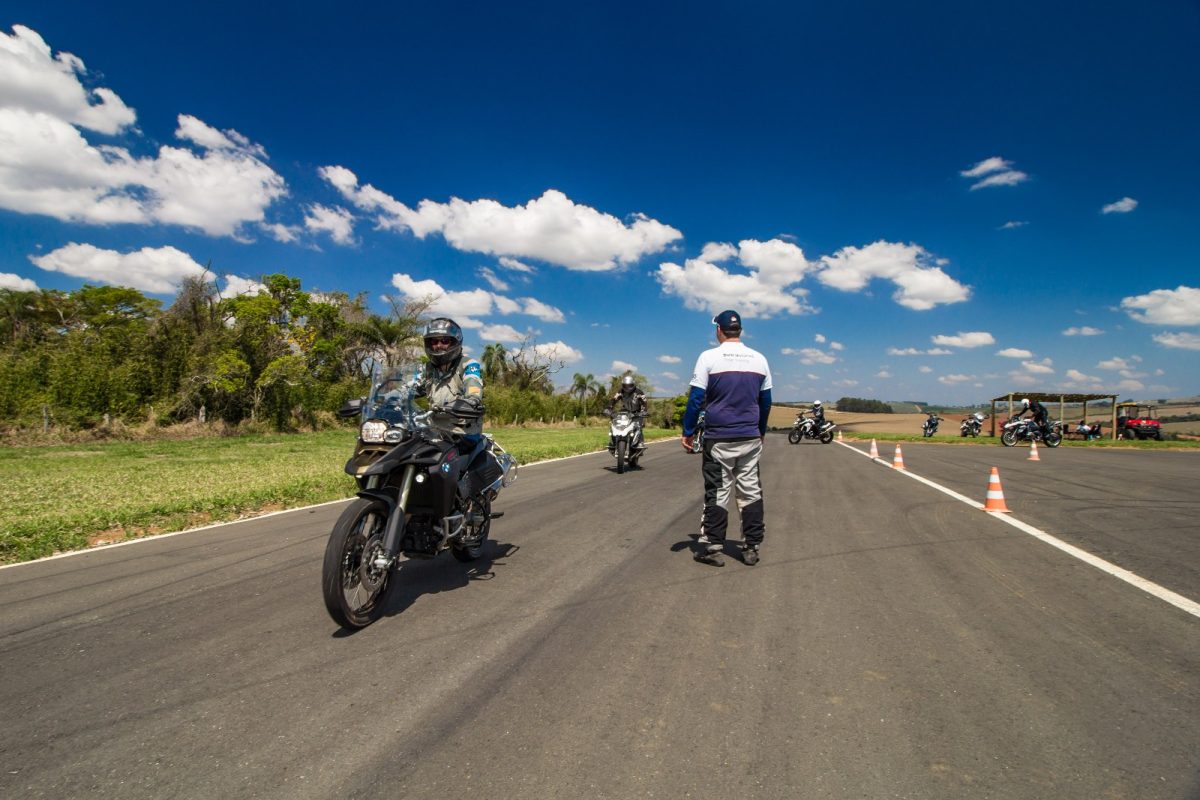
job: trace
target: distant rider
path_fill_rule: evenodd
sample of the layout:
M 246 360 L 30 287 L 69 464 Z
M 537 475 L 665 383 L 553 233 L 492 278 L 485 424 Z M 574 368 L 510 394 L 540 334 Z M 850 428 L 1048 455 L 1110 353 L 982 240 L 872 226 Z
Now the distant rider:
M 423 337 L 428 363 L 417 389 L 417 395 L 429 399 L 430 407 L 450 406 L 459 401 L 468 409 L 478 411 L 482 406 L 483 390 L 482 367 L 478 361 L 463 358 L 462 350 L 463 336 L 461 327 L 450 318 L 435 318 L 427 324 Z M 445 429 L 448 433 L 476 444 L 482 435 L 482 415 L 471 419 L 465 426 L 456 423 Z M 440 415 L 434 414 L 429 422 L 438 426 Z
M 924 425 L 931 431 L 936 432 L 939 422 L 945 419 L 938 416 L 936 412 L 927 412 L 927 419 Z
M 636 415 L 645 413 L 647 409 L 647 399 L 637 386 L 634 377 L 629 374 L 622 378 L 619 390 L 609 400 L 607 408 L 610 415 L 619 405 L 621 410 Z
M 825 421 L 824 409 L 821 400 L 815 400 L 812 405 L 811 414 L 815 424 L 815 429 L 819 432 Z
M 1039 401 L 1026 398 L 1021 400 L 1021 406 L 1019 411 L 1014 418 L 1021 418 L 1026 412 L 1030 413 L 1031 417 L 1042 433 L 1043 439 L 1049 432 L 1049 417 L 1047 409 Z

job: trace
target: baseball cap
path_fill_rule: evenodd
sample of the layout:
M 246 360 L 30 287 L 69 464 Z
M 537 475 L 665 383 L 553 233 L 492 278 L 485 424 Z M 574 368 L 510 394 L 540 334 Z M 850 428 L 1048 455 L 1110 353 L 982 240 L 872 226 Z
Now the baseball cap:
M 716 325 L 725 333 L 741 330 L 741 316 L 735 311 L 726 309 L 713 318 L 713 323 Z

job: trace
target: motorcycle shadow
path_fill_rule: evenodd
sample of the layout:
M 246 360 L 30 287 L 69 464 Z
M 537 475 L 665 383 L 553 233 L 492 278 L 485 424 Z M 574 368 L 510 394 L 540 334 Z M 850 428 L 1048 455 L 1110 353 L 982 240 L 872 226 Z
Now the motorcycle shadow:
M 393 617 L 401 614 L 413 605 L 420 597 L 463 588 L 475 581 L 492 580 L 496 575 L 493 568 L 498 565 L 503 566 L 503 559 L 513 555 L 520 549 L 518 545 L 489 540 L 476 560 L 468 563 L 459 562 L 448 554 L 444 553 L 435 558 L 405 560 L 391 577 L 395 584 L 388 593 L 383 612 L 383 617 Z M 339 630 L 334 636 L 351 635 L 352 631 Z

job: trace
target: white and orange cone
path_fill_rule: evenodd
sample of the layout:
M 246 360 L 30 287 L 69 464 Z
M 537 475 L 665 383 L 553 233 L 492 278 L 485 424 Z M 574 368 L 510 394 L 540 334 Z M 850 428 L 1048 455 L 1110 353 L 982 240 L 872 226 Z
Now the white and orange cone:
M 897 443 L 894 456 L 893 464 L 893 468 L 897 470 L 905 470 L 904 462 L 900 444 Z
M 843 442 L 843 438 L 842 431 L 838 429 L 837 436 L 837 441 L 839 442 Z
M 869 455 L 872 459 L 879 459 L 879 454 L 877 449 L 876 440 L 872 439 L 870 448 Z
M 1011 513 L 1010 509 L 1007 508 L 1004 497 L 997 468 L 993 467 L 991 472 L 985 504 L 982 510 L 995 513 Z
M 1027 460 L 1034 461 L 1040 461 L 1040 456 L 1039 458 L 1036 440 L 1031 440 L 1031 445 L 1030 454 Z

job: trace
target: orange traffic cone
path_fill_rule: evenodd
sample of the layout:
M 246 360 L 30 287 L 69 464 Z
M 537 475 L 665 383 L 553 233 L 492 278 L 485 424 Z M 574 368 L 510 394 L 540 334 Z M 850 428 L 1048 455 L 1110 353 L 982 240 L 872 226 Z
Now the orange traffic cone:
M 1036 440 L 1031 440 L 1031 445 L 1030 454 L 1027 460 L 1034 461 L 1040 461 L 1040 456 L 1039 458 Z
M 982 510 L 990 512 L 1001 513 L 1011 513 L 1010 509 L 1007 508 L 1001 485 L 997 468 L 993 467 L 991 472 L 985 504 Z
M 843 442 L 843 437 L 842 432 L 840 429 L 837 433 L 837 441 L 839 442 Z
M 898 442 L 895 449 L 893 468 L 899 470 L 905 470 L 903 458 L 900 444 Z
M 869 454 L 872 459 L 879 459 L 878 449 L 877 451 L 876 441 L 872 438 Z

